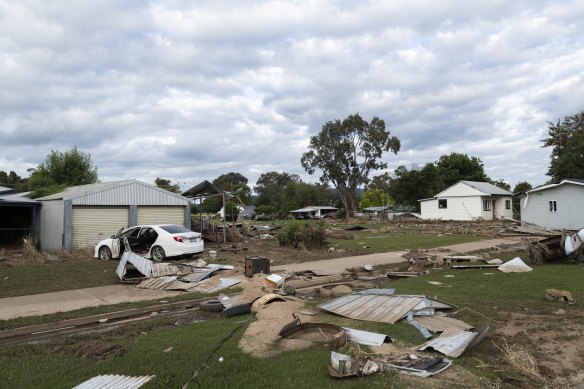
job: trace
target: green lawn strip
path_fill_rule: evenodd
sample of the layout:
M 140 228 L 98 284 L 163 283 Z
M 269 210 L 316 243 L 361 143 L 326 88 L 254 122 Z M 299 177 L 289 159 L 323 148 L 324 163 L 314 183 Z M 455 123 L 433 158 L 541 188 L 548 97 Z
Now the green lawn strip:
M 44 264 L 27 265 L 10 267 L 4 265 L 0 266 L 0 298 L 75 289 L 108 285 L 119 283 L 118 275 L 114 274 L 119 261 L 104 261 L 94 259 L 90 260 L 66 260 L 51 262 Z
M 186 293 L 166 298 L 162 298 L 154 300 L 149 300 L 91 307 L 71 311 L 54 313 L 49 315 L 22 317 L 8 320 L 0 320 L 0 330 L 5 330 L 48 323 L 56 323 L 65 320 L 126 310 L 137 308 L 154 306 L 157 304 L 178 302 L 188 300 L 203 298 L 207 298 L 211 299 L 220 294 L 237 293 L 241 292 L 241 288 L 229 288 L 212 294 L 192 293 Z
M 373 234 L 370 232 L 364 231 L 358 233 L 356 238 L 351 240 L 341 239 L 328 239 L 329 245 L 333 246 L 337 249 L 344 249 L 351 250 L 359 254 L 367 254 L 383 252 L 408 250 L 431 248 L 469 242 L 484 240 L 484 237 L 469 235 L 448 235 L 420 234 L 395 234 L 387 233 Z

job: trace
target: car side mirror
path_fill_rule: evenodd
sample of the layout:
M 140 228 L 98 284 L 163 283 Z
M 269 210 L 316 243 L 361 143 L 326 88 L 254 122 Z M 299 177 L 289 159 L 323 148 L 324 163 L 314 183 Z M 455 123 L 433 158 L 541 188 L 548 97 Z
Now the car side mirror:
M 115 235 L 111 235 L 111 237 L 109 238 L 114 239 L 118 236 L 114 234 Z

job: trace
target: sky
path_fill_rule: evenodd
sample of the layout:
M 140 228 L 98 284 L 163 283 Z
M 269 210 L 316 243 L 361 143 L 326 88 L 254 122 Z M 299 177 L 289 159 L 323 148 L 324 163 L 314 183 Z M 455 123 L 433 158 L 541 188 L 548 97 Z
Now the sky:
M 75 147 L 91 156 L 102 182 L 136 179 L 152 184 L 157 177 L 168 179 L 186 189 L 229 172 L 243 173 L 252 187 L 262 173 L 273 171 L 299 174 L 304 182 L 318 182 L 319 175 L 308 176 L 299 163 L 311 137 L 318 134 L 325 123 L 359 113 L 367 122 L 377 116 L 385 121 L 387 129 L 401 140 L 401 152 L 384 154 L 389 173 L 401 165 L 411 168 L 435 161 L 442 155 L 457 152 L 480 158 L 489 177 L 504 180 L 513 186 L 521 180 L 536 186 L 547 181 L 550 149 L 541 147 L 550 123 L 584 110 L 584 1 L 493 0 L 486 2 L 418 0 L 400 1 L 256 1 L 108 0 L 92 1 L 0 0 L 0 169 L 28 177 L 27 169 L 37 167 L 52 150 L 65 151 Z

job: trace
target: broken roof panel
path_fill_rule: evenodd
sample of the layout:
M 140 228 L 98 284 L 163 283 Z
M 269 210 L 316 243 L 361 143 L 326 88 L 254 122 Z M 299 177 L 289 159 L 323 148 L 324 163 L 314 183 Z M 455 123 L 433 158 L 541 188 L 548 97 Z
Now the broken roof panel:
M 424 327 L 433 332 L 442 332 L 449 328 L 453 328 L 461 330 L 469 330 L 474 328 L 470 325 L 460 320 L 441 315 L 435 315 L 433 316 L 429 316 L 417 317 L 416 320 Z
M 223 278 L 213 279 L 209 278 L 199 282 L 193 287 L 188 290 L 193 291 L 204 293 L 212 293 L 226 288 L 237 284 L 241 282 L 241 279 L 237 278 Z
M 456 306 L 444 303 L 422 296 L 398 295 L 373 295 L 351 294 L 330 301 L 319 305 L 318 307 L 324 310 L 343 316 L 358 320 L 381 322 L 393 324 L 407 315 L 411 311 L 425 308 L 446 309 L 455 307 Z
M 124 251 L 123 255 L 119 262 L 116 272 L 120 279 L 120 280 L 124 281 L 124 277 L 126 274 L 126 267 L 128 263 L 134 265 L 138 271 L 146 277 L 150 278 L 152 275 L 152 261 L 138 255 L 130 251 Z
M 172 265 L 168 263 L 153 263 L 151 264 L 152 272 L 152 277 L 159 277 L 163 276 L 176 275 L 180 274 L 180 269 L 176 266 Z
M 165 287 L 177 279 L 177 276 L 162 276 L 164 277 L 152 278 L 143 281 L 137 285 L 138 288 L 147 289 L 165 289 Z
M 132 389 L 137 389 L 155 377 L 154 375 L 150 376 L 135 376 L 137 377 L 118 375 L 99 375 L 83 382 L 72 389 L 113 389 L 117 388 Z
M 447 329 L 437 338 L 430 340 L 417 348 L 417 350 L 424 350 L 431 348 L 439 352 L 448 356 L 457 357 L 461 355 L 465 351 L 470 349 L 480 342 L 487 335 L 489 328 L 488 322 L 476 333 L 461 330 L 453 328 Z
M 363 345 L 372 346 L 380 346 L 384 343 L 391 342 L 391 338 L 387 335 L 366 331 L 355 329 L 348 328 L 344 327 L 346 334 L 347 340 L 356 343 Z

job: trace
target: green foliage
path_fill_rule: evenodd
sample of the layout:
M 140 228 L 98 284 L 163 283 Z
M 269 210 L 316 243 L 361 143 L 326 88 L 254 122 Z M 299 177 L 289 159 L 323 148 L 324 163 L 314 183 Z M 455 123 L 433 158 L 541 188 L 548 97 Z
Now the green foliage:
M 562 121 L 558 120 L 556 124 L 549 122 L 548 131 L 548 137 L 542 140 L 544 147 L 551 147 L 550 165 L 547 174 L 554 181 L 559 181 L 563 179 L 576 178 L 584 178 L 584 110 L 574 116 L 566 116 Z
M 256 217 L 259 219 L 272 219 L 276 217 L 277 211 L 276 207 L 275 207 L 271 205 L 261 205 L 256 207 Z
M 0 171 L 0 186 L 7 187 L 13 189 L 17 192 L 27 192 L 28 188 L 27 180 L 22 178 L 12 170 L 8 174 L 4 171 Z
M 258 196 L 256 205 L 270 205 L 279 211 L 282 207 L 282 202 L 285 201 L 285 191 L 287 186 L 296 184 L 302 182 L 297 174 L 280 173 L 273 171 L 271 172 L 263 173 L 259 178 L 254 189 Z
M 303 244 L 306 249 L 323 249 L 327 247 L 325 224 L 321 221 L 303 223 L 296 221 L 289 221 L 278 234 L 277 238 L 280 245 L 289 247 L 298 248 L 300 244 Z
M 327 122 L 318 135 L 310 137 L 309 151 L 303 154 L 301 161 L 303 168 L 311 175 L 315 173 L 318 168 L 322 173 L 320 181 L 325 184 L 330 182 L 336 187 L 343 205 L 348 214 L 355 209 L 357 202 L 357 187 L 368 182 L 370 173 L 375 170 L 387 168 L 387 163 L 380 161 L 384 152 L 390 151 L 397 153 L 400 148 L 400 140 L 396 137 L 390 137 L 390 132 L 386 130 L 384 120 L 374 117 L 369 124 L 357 114 L 348 116 L 344 121 L 337 120 Z
M 171 184 L 171 180 L 167 179 L 160 178 L 156 178 L 155 181 L 155 185 L 159 188 L 164 189 L 168 191 L 176 193 L 181 193 L 180 186 L 178 183 L 174 185 Z
M 422 169 L 416 168 L 409 170 L 403 166 L 398 167 L 394 173 L 394 179 L 391 180 L 391 185 L 390 194 L 397 204 L 411 206 L 419 210 L 420 205 L 418 200 L 432 197 L 437 193 L 441 191 L 445 188 L 444 180 L 435 164 L 431 163 L 427 163 Z
M 233 172 L 222 175 L 213 180 L 213 183 L 224 191 L 233 192 L 237 191 L 238 203 L 241 202 L 247 205 L 250 201 L 251 190 L 247 184 L 248 183 L 248 179 L 240 173 Z M 211 212 L 217 212 L 221 209 L 223 200 L 221 196 L 215 196 L 204 201 L 208 204 L 205 207 Z
M 490 181 L 484 171 L 484 166 L 481 160 L 476 157 L 469 157 L 468 155 L 454 152 L 450 154 L 441 156 L 437 162 L 436 160 L 436 166 L 440 175 L 444 181 L 445 189 L 461 180 L 477 181 L 482 182 L 487 182 Z
M 512 199 L 512 204 L 513 218 L 517 220 L 519 220 L 521 216 L 520 205 L 520 196 L 514 196 Z M 513 191 L 514 194 L 521 193 L 532 189 L 533 188 L 531 184 L 527 182 L 518 182 L 514 188 Z
M 511 191 L 511 187 L 510 184 L 506 183 L 503 179 L 500 179 L 496 181 L 490 179 L 490 183 L 502 189 L 509 191 Z
M 389 206 L 394 204 L 394 202 L 390 195 L 380 189 L 375 189 L 367 188 L 361 197 L 360 206 L 361 209 L 369 207 L 378 206 Z
M 43 163 L 40 164 L 32 173 L 28 181 L 30 189 L 32 190 L 31 197 L 34 198 L 49 194 L 56 193 L 67 187 L 96 183 L 98 178 L 97 169 L 93 164 L 90 154 L 79 151 L 75 146 L 73 149 L 63 152 L 52 150 Z
M 338 219 L 346 219 L 348 217 L 346 209 L 342 208 L 335 213 L 335 218 Z

